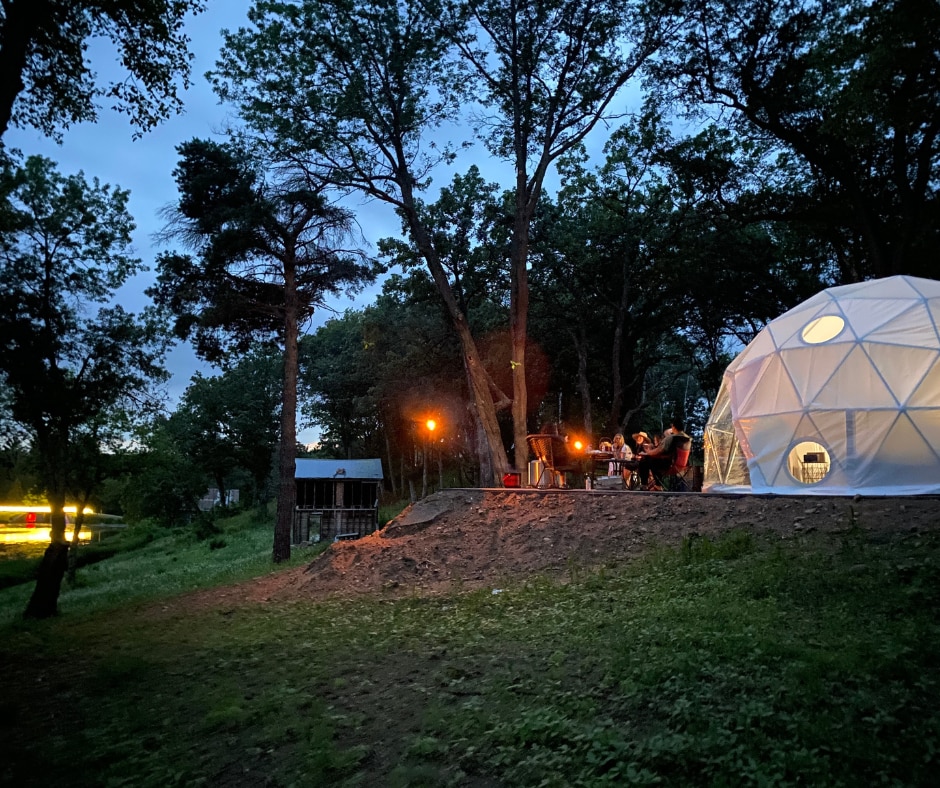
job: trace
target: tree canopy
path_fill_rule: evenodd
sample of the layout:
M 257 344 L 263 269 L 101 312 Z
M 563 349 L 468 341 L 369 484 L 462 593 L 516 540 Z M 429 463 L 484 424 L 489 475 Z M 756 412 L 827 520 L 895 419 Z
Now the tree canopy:
M 777 164 L 788 180 L 804 188 L 779 190 L 767 207 L 805 224 L 841 230 L 840 279 L 846 282 L 903 273 L 931 276 L 936 270 L 934 258 L 940 234 L 940 203 L 937 179 L 940 154 L 940 5 L 916 0 L 812 0 L 697 0 L 682 35 L 672 40 L 652 69 L 650 86 L 674 85 L 676 98 L 692 117 L 708 113 L 746 137 L 774 141 L 780 155 Z
M 177 88 L 189 86 L 190 65 L 189 38 L 184 32 L 185 19 L 205 9 L 204 0 L 6 0 L 0 6 L 0 140 L 11 124 L 20 127 L 34 127 L 47 136 L 59 137 L 62 129 L 83 121 L 95 122 L 101 100 L 111 101 L 114 109 L 126 115 L 141 134 L 183 108 Z M 102 84 L 87 55 L 91 43 L 112 45 L 124 72 L 118 77 Z

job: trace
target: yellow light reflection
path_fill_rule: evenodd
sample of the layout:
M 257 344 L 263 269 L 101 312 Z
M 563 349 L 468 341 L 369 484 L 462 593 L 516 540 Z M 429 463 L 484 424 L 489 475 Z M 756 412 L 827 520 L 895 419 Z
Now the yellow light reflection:
M 48 505 L 0 505 L 0 511 L 7 512 L 32 512 L 51 513 L 51 507 Z M 73 505 L 63 507 L 63 512 L 75 514 L 78 508 Z M 84 514 L 95 514 L 95 511 L 89 507 L 84 507 Z
M 38 527 L 40 528 L 18 529 L 0 529 L 0 543 L 20 543 L 45 542 L 51 541 L 51 529 L 46 527 Z M 87 541 L 91 539 L 91 532 L 86 530 L 82 530 L 79 535 L 80 541 Z M 66 534 L 67 541 L 72 541 L 73 532 L 69 529 Z

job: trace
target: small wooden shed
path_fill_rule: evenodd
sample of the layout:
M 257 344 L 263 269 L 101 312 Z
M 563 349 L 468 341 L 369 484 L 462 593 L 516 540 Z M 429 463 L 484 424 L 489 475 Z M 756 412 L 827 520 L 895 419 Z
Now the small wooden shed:
M 339 460 L 327 459 L 297 459 L 295 467 L 296 501 L 291 541 L 296 544 L 326 540 L 354 539 L 374 532 L 378 524 L 378 501 L 383 478 L 380 459 Z

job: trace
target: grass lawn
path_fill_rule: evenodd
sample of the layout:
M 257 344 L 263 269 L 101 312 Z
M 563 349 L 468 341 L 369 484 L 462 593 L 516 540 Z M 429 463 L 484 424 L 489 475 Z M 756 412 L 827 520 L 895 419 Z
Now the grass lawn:
M 205 582 L 213 584 L 269 570 L 270 529 L 234 526 L 213 549 L 207 541 L 159 539 L 81 570 L 86 586 L 63 596 L 62 617 L 28 625 L 12 619 L 20 586 L 0 591 L 0 659 L 5 667 L 0 683 L 0 784 L 21 786 L 316 785 L 383 786 L 820 785 L 936 785 L 940 752 L 940 536 L 911 534 L 875 541 L 861 533 L 772 543 L 741 531 L 714 542 L 699 538 L 656 551 L 630 567 L 591 572 L 573 570 L 565 585 L 530 577 L 503 588 L 424 598 L 367 598 L 200 608 L 185 615 L 150 599 Z M 135 573 L 144 578 L 135 591 L 125 579 Z

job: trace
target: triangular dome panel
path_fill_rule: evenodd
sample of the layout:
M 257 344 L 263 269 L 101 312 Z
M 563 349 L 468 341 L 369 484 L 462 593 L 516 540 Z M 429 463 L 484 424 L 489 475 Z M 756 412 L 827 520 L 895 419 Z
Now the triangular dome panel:
M 935 475 L 937 468 L 936 456 L 930 446 L 927 437 L 915 425 L 907 415 L 902 413 L 898 417 L 892 428 L 885 437 L 881 445 L 877 450 L 878 464 L 887 477 L 886 481 L 901 483 L 907 483 L 913 470 L 928 466 Z
M 767 330 L 762 330 L 757 335 L 729 366 L 727 370 L 728 373 L 736 372 L 743 367 L 756 363 L 762 363 L 765 357 L 773 354 L 777 351 L 771 335 Z
M 901 347 L 876 343 L 864 343 L 862 347 L 871 360 L 881 377 L 900 405 L 906 405 L 909 399 L 940 360 L 940 351 L 931 348 Z
M 781 351 L 780 356 L 791 380 L 799 392 L 800 402 L 803 407 L 814 401 L 819 390 L 824 387 L 852 350 L 854 345 L 846 344 L 826 344 L 815 347 L 802 347 L 795 349 Z
M 858 332 L 861 339 L 871 342 L 877 342 L 890 345 L 936 349 L 940 348 L 940 342 L 929 311 L 925 302 L 870 302 L 870 330 Z M 879 323 L 879 319 L 893 312 L 890 318 Z
M 798 413 L 780 414 L 772 417 L 750 418 L 736 422 L 739 430 L 746 438 L 749 448 L 748 464 L 754 474 L 755 467 L 760 470 L 760 474 L 768 483 L 772 485 L 785 458 L 778 452 L 770 448 L 781 443 L 789 444 L 796 432 L 798 426 L 803 418 L 803 414 Z
M 930 408 L 921 410 L 910 410 L 905 413 L 920 435 L 924 437 L 925 443 L 929 446 L 933 453 L 937 463 L 940 463 L 940 409 Z
M 852 298 L 880 300 L 885 299 L 913 299 L 921 297 L 922 293 L 916 286 L 917 279 L 904 276 L 897 276 L 887 278 L 872 280 L 829 288 L 828 292 L 837 300 Z M 926 282 L 931 280 L 919 280 Z
M 800 398 L 779 355 L 768 357 L 759 377 L 754 381 L 746 398 L 740 399 L 735 394 L 732 398 L 732 406 L 741 416 L 750 417 L 797 411 L 801 411 L 803 406 Z
M 908 408 L 940 408 L 940 364 L 934 364 L 917 384 L 916 390 L 907 398 L 906 404 Z
M 750 363 L 740 366 L 732 372 L 730 367 L 725 379 L 730 381 L 728 390 L 729 398 L 735 408 L 739 407 L 750 398 L 755 388 L 760 382 L 763 377 L 768 366 L 772 364 L 775 354 L 769 354 L 761 357 L 752 359 Z

